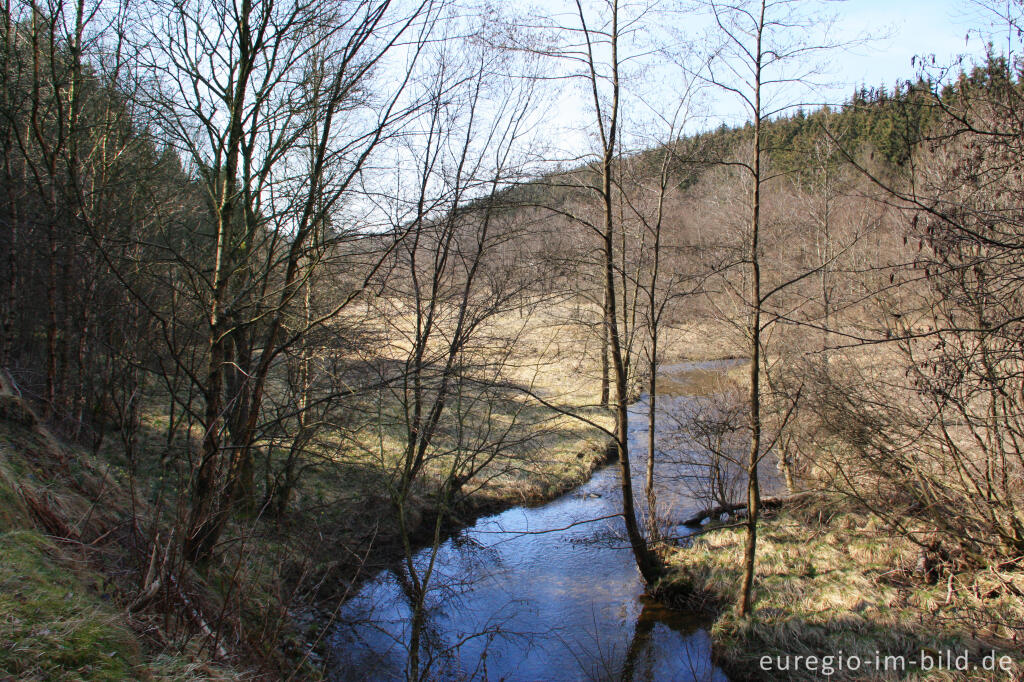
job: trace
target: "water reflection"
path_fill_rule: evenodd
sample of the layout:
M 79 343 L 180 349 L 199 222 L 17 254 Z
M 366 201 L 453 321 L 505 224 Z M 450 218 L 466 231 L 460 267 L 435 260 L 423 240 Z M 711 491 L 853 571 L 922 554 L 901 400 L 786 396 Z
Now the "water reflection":
M 619 674 L 611 678 L 628 682 L 651 682 L 662 679 L 674 679 L 699 681 L 725 679 L 711 664 L 709 655 L 711 644 L 710 638 L 703 628 L 703 621 L 666 608 L 642 596 L 644 607 L 637 621 Z M 667 676 L 658 661 L 668 651 L 674 651 L 678 659 L 686 665 L 686 670 L 673 670 L 674 677 Z
M 723 681 L 726 677 L 710 663 L 710 638 L 699 621 L 645 599 L 633 556 L 621 538 L 616 466 L 603 469 L 581 488 L 538 508 L 516 508 L 481 520 L 440 547 L 426 610 L 423 659 L 432 679 L 590 680 L 594 679 Z M 340 624 L 332 635 L 331 678 L 336 680 L 403 679 L 409 635 L 410 603 L 407 579 L 400 570 L 382 572 L 342 609 Z M 727 362 L 674 366 L 671 395 L 659 401 L 667 411 L 698 394 L 701 386 L 728 366 Z M 675 520 L 703 505 L 669 482 L 679 464 L 658 463 L 659 497 Z M 637 473 L 643 472 L 646 442 L 646 407 L 643 400 L 630 408 L 630 439 Z M 636 481 L 638 496 L 643 483 Z

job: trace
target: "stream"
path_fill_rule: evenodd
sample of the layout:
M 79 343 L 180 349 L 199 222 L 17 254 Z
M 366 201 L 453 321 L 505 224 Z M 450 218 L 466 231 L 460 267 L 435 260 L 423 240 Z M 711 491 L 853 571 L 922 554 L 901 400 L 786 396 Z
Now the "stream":
M 448 539 L 440 548 L 428 604 L 422 662 L 431 679 L 546 680 L 659 680 L 717 682 L 727 679 L 711 662 L 711 643 L 703 617 L 665 608 L 643 596 L 643 586 L 619 518 L 609 518 L 621 511 L 618 464 L 599 469 L 585 485 L 541 506 L 518 507 L 482 519 Z M 410 613 L 401 578 L 389 569 L 364 584 L 359 593 L 343 606 L 330 640 L 330 678 L 338 681 L 404 679 Z M 712 391 L 717 377 L 739 361 L 687 362 L 662 368 L 659 378 L 658 410 L 672 411 Z M 659 512 L 677 521 L 704 507 L 680 482 L 682 464 L 659 461 L 655 463 Z M 646 394 L 629 408 L 630 452 L 639 509 L 646 463 L 648 406 Z M 658 442 L 659 449 L 686 450 L 686 441 Z M 686 528 L 668 524 L 677 535 L 686 535 Z

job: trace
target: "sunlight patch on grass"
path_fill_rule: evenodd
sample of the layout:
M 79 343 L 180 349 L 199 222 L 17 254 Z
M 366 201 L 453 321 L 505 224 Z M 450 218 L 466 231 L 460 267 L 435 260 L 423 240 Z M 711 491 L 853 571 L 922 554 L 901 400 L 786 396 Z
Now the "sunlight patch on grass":
M 714 529 L 696 540 L 692 547 L 674 549 L 670 557 L 676 581 L 716 606 L 720 615 L 712 629 L 716 657 L 728 674 L 736 679 L 759 679 L 761 657 L 847 654 L 873 659 L 876 652 L 917 660 L 922 651 L 968 651 L 976 662 L 992 649 L 1013 657 L 1018 675 L 1024 658 L 1005 625 L 1024 623 L 1024 605 L 1008 589 L 980 601 L 981 585 L 998 583 L 984 572 L 955 575 L 930 586 L 913 572 L 914 549 L 909 543 L 884 533 L 873 519 L 850 512 L 834 518 L 827 524 L 805 521 L 787 513 L 764 520 L 759 534 L 755 612 L 748 620 L 737 617 L 731 606 L 739 592 L 745 532 L 743 528 Z M 900 674 L 875 675 L 875 671 L 838 671 L 828 679 L 969 679 L 955 674 L 924 672 L 910 666 Z M 788 671 L 789 680 L 820 680 L 820 672 Z M 1005 674 L 973 670 L 971 679 L 1008 679 Z M 1002 575 L 1001 579 L 1024 586 L 1021 576 Z

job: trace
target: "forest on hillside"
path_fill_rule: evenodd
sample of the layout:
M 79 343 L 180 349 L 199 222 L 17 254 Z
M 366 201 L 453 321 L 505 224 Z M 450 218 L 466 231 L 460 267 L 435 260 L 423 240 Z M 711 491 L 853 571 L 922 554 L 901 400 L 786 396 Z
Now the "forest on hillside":
M 820 70 L 869 40 L 833 37 L 829 3 L 782 0 L 710 0 L 693 4 L 581 0 L 548 8 L 442 0 L 78 0 L 5 0 L 0 26 L 0 679 L 532 679 L 512 660 L 538 637 L 494 616 L 481 630 L 440 634 L 441 612 L 456 606 L 478 570 L 451 571 L 450 557 L 487 543 L 463 531 L 500 512 L 568 499 L 607 464 L 615 482 L 607 513 L 518 532 L 513 539 L 602 521 L 607 531 L 578 544 L 626 551 L 646 610 L 702 615 L 712 662 L 695 679 L 878 679 L 876 670 L 807 668 L 806 657 L 917 655 L 893 680 L 930 672 L 923 659 L 951 650 L 989 668 L 946 666 L 947 679 L 1017 679 L 1024 667 L 1024 69 L 1021 0 L 969 2 L 987 18 L 984 53 L 949 64 L 917 59 L 900 83 L 853 89 L 845 100 L 822 105 Z M 552 679 L 635 679 L 656 637 L 638 622 L 612 635 L 629 646 L 580 650 Z M 396 667 L 380 674 L 346 662 L 345 627 L 384 631 Z M 388 627 L 347 607 L 383 574 L 394 575 L 403 606 Z M 720 97 L 738 103 L 741 124 L 706 123 Z M 781 667 L 791 653 L 805 656 L 804 670 Z M 644 680 L 677 678 L 653 666 Z

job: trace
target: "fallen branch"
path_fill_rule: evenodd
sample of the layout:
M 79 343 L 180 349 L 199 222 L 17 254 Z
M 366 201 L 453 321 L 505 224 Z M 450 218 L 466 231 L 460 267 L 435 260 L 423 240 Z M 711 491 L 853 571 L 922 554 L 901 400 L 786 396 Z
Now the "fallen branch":
M 220 660 L 224 660 L 228 658 L 228 653 L 219 642 L 214 630 L 204 617 L 198 605 L 194 605 L 193 602 L 178 583 L 173 574 L 168 574 L 168 582 L 173 589 L 177 597 L 186 609 L 188 614 L 192 617 L 193 622 L 206 636 L 208 641 L 212 643 L 215 649 L 215 654 Z
M 39 498 L 31 488 L 19 484 L 16 489 L 34 521 L 51 535 L 66 541 L 81 543 L 81 536 L 65 522 L 64 518 L 54 510 L 52 505 Z
M 718 517 L 722 514 L 730 514 L 747 508 L 747 502 L 720 505 L 703 511 L 682 521 L 680 525 L 691 527 L 700 526 L 705 519 Z M 785 505 L 805 500 L 811 497 L 813 493 L 805 492 L 783 497 L 773 497 L 765 498 L 760 501 L 762 509 L 772 509 L 781 507 Z

